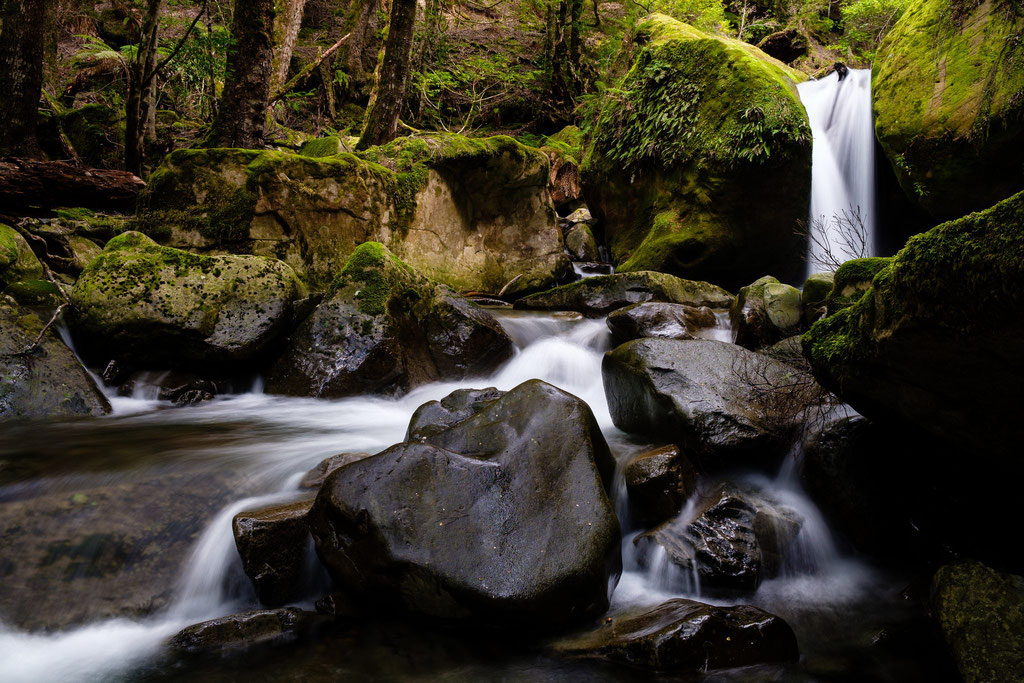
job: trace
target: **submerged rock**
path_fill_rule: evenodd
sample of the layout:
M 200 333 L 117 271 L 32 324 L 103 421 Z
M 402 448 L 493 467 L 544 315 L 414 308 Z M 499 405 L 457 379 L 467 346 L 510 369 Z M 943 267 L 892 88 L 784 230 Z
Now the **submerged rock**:
M 714 311 L 706 306 L 696 307 L 684 304 L 651 302 L 631 305 L 615 311 L 608 316 L 607 324 L 616 342 L 621 343 L 639 338 L 652 337 L 675 339 L 694 339 L 699 337 L 700 330 L 714 327 L 717 323 Z
M 512 356 L 515 347 L 501 326 L 486 310 L 419 274 L 378 243 L 365 243 L 356 250 L 335 284 L 335 289 L 297 329 L 281 357 L 271 366 L 265 383 L 268 393 L 329 398 L 361 394 L 403 391 L 431 381 L 485 375 Z
M 633 304 L 652 301 L 684 304 L 695 307 L 705 306 L 721 308 L 730 306 L 733 296 L 721 288 L 708 283 L 685 280 L 668 274 L 652 272 L 619 273 L 586 278 L 575 282 L 519 299 L 515 304 L 515 308 L 531 310 L 553 310 L 576 311 L 592 317 L 603 316 L 617 309 Z
M 707 671 L 769 663 L 795 661 L 799 655 L 795 635 L 787 623 L 780 618 L 753 606 L 717 607 L 687 599 L 672 599 L 652 609 L 635 611 L 607 618 L 601 626 L 583 635 L 559 641 L 555 646 L 557 652 L 567 655 L 603 659 L 655 671 L 678 673 L 688 672 L 702 673 Z
M 608 582 L 619 571 L 619 527 L 606 492 L 613 476 L 614 462 L 591 411 L 583 401 L 535 379 L 520 385 L 446 430 L 425 436 L 422 442 L 398 444 L 377 455 L 336 470 L 324 483 L 308 518 L 319 555 L 340 586 L 363 599 L 396 603 L 410 610 L 448 620 L 467 621 L 503 628 L 528 624 L 546 629 L 600 614 L 608 607 Z
M 310 538 L 306 518 L 313 501 L 308 499 L 291 503 L 276 505 L 237 514 L 232 521 L 232 529 L 236 547 L 241 558 L 243 569 L 252 582 L 258 598 L 262 604 L 273 607 L 282 605 L 300 598 L 305 587 L 310 545 Z
M 639 454 L 631 459 L 626 465 L 623 473 L 628 494 L 630 512 L 633 520 L 640 525 L 656 524 L 679 513 L 686 500 L 693 494 L 696 484 L 696 475 L 693 466 L 677 447 L 670 445 Z
M 85 269 L 70 294 L 75 313 L 70 319 L 77 342 L 86 354 L 104 364 L 112 358 L 141 366 L 193 367 L 202 366 L 222 370 L 224 366 L 257 360 L 272 351 L 292 320 L 293 305 L 306 293 L 292 269 L 280 261 L 252 256 L 200 256 L 159 245 L 138 232 L 127 232 L 111 240 L 100 255 Z
M 272 610 L 255 610 L 213 619 L 187 627 L 171 638 L 170 644 L 173 649 L 192 651 L 215 650 L 223 648 L 243 647 L 273 640 L 293 638 L 308 630 L 327 623 L 327 616 L 290 607 Z

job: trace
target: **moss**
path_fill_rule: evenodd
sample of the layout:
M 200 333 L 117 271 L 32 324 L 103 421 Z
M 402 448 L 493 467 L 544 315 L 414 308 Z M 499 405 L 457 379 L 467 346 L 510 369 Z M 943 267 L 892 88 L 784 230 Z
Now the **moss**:
M 368 242 L 360 245 L 351 254 L 347 263 L 335 282 L 335 288 L 357 287 L 355 294 L 360 312 L 369 315 L 379 315 L 386 312 L 388 301 L 393 297 L 401 276 L 415 276 L 413 269 L 395 256 L 380 242 Z
M 338 135 L 309 140 L 302 144 L 298 152 L 299 155 L 316 158 L 332 156 L 347 151 Z
M 43 269 L 41 264 L 22 235 L 12 227 L 0 223 L 0 286 L 23 280 L 36 279 L 43 277 Z
M 576 126 L 567 126 L 560 131 L 546 137 L 540 145 L 542 151 L 553 151 L 566 160 L 577 165 L 582 164 L 585 139 L 582 130 Z
M 58 305 L 62 300 L 61 292 L 53 283 L 45 280 L 29 280 L 11 284 L 3 290 L 3 294 L 12 297 L 19 303 L 26 306 Z

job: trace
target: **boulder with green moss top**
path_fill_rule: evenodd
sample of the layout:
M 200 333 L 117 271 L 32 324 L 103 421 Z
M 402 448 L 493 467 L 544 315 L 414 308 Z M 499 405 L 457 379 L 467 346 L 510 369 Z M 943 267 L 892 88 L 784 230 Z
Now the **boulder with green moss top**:
M 790 285 L 782 284 L 775 277 L 765 276 L 740 289 L 730 311 L 730 318 L 736 334 L 735 342 L 742 346 L 753 349 L 769 346 L 798 332 L 802 318 L 802 301 L 800 291 Z
M 808 120 L 794 85 L 804 77 L 750 45 L 734 39 L 711 35 L 657 13 L 637 25 L 631 69 L 619 85 L 622 95 L 608 99 L 599 117 L 582 169 L 584 191 L 588 205 L 603 225 L 605 239 L 618 271 L 659 270 L 735 288 L 767 271 L 791 279 L 799 277 L 806 240 L 794 234 L 793 226 L 806 215 L 810 190 L 811 136 Z
M 433 381 L 486 375 L 513 355 L 514 347 L 510 338 L 486 310 L 416 272 L 379 243 L 368 243 L 357 247 L 326 298 L 298 328 L 281 357 L 270 367 L 266 387 L 269 392 L 291 395 L 321 397 L 340 397 L 368 393 L 394 393 Z
M 444 133 L 411 138 L 400 138 L 357 155 L 346 153 L 315 157 L 277 152 L 227 149 L 178 150 L 167 157 L 139 199 L 139 228 L 167 245 L 183 248 L 274 256 L 294 267 L 315 290 L 327 288 L 358 244 L 378 240 L 425 275 L 459 290 L 496 292 L 517 276 L 521 276 L 510 294 L 552 287 L 570 268 L 547 186 L 548 162 L 544 154 L 504 136 L 474 139 Z
M 60 136 L 64 134 L 76 154 L 87 167 L 114 169 L 123 163 L 124 147 L 124 131 L 123 112 L 104 104 L 94 103 L 75 109 L 63 110 L 56 116 L 48 112 L 42 112 L 39 130 L 40 144 L 45 152 L 53 158 L 67 158 L 68 154 Z
M 36 280 L 43 277 L 43 267 L 23 236 L 15 229 L 7 225 L 0 223 L 0 289 L 14 283 L 27 280 Z
M 1007 409 L 1024 383 L 1024 360 L 1019 343 L 1024 336 L 1024 191 L 991 208 L 939 226 L 910 240 L 885 269 L 876 274 L 870 288 L 855 304 L 815 323 L 803 338 L 804 351 L 818 380 L 867 417 L 911 423 L 947 442 L 984 456 L 985 462 L 1001 471 L 1019 471 L 1019 447 L 1024 438 L 1022 421 L 1007 418 Z
M 827 312 L 831 314 L 856 303 L 870 287 L 876 274 L 888 266 L 892 259 L 888 257 L 868 257 L 850 260 L 844 263 L 837 269 L 833 276 L 833 285 L 825 300 Z
M 1024 14 L 1018 0 L 991 0 L 969 2 L 962 0 L 922 0 L 911 5 L 880 45 L 874 64 L 872 87 L 876 134 L 905 192 L 932 215 L 942 219 L 955 218 L 986 207 L 1024 188 L 1024 169 L 1019 154 L 1024 145 Z
M 0 419 L 62 417 L 106 414 L 110 409 L 108 402 L 68 347 L 64 345 L 52 328 L 43 333 L 45 323 L 38 317 L 6 297 L 0 297 Z
M 297 153 L 303 156 L 316 158 L 333 156 L 345 152 L 352 151 L 345 144 L 341 137 L 336 135 L 319 138 L 314 138 L 303 143 Z
M 813 273 L 807 277 L 802 289 L 803 315 L 805 324 L 813 322 L 824 314 L 826 306 L 826 301 L 833 288 L 835 276 L 833 272 L 827 272 Z
M 87 356 L 103 364 L 112 358 L 129 365 L 185 367 L 217 367 L 255 361 L 273 349 L 291 324 L 294 303 L 305 295 L 305 290 L 292 269 L 280 261 L 255 256 L 202 256 L 159 245 L 139 232 L 127 232 L 111 240 L 80 276 L 70 295 L 74 311 L 71 321 L 76 340 Z
M 618 273 L 587 278 L 543 292 L 530 295 L 516 301 L 515 308 L 531 310 L 550 310 L 577 311 L 589 316 L 598 317 L 632 304 L 651 301 L 684 304 L 697 307 L 723 308 L 730 306 L 733 300 L 733 296 L 720 287 L 704 282 L 685 280 L 665 273 L 645 272 Z

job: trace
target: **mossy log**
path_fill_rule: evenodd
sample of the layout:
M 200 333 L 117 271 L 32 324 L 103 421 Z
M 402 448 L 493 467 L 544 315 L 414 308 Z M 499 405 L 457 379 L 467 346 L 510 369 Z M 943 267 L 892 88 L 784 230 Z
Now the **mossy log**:
M 128 171 L 82 168 L 66 162 L 55 161 L 51 162 L 9 157 L 0 159 L 0 204 L 7 210 L 37 207 L 47 208 L 71 206 L 97 209 L 134 210 L 137 197 L 145 182 Z

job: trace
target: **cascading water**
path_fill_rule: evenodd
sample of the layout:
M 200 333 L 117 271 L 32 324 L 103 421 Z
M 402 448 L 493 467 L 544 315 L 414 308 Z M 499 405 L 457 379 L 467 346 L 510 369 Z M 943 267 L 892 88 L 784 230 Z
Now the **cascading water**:
M 874 139 L 871 98 L 871 71 L 866 69 L 849 69 L 842 81 L 836 71 L 819 80 L 810 80 L 796 86 L 807 112 L 813 137 L 810 225 L 811 237 L 808 256 L 809 273 L 822 270 L 833 270 L 837 263 L 853 258 L 874 255 L 875 226 Z

